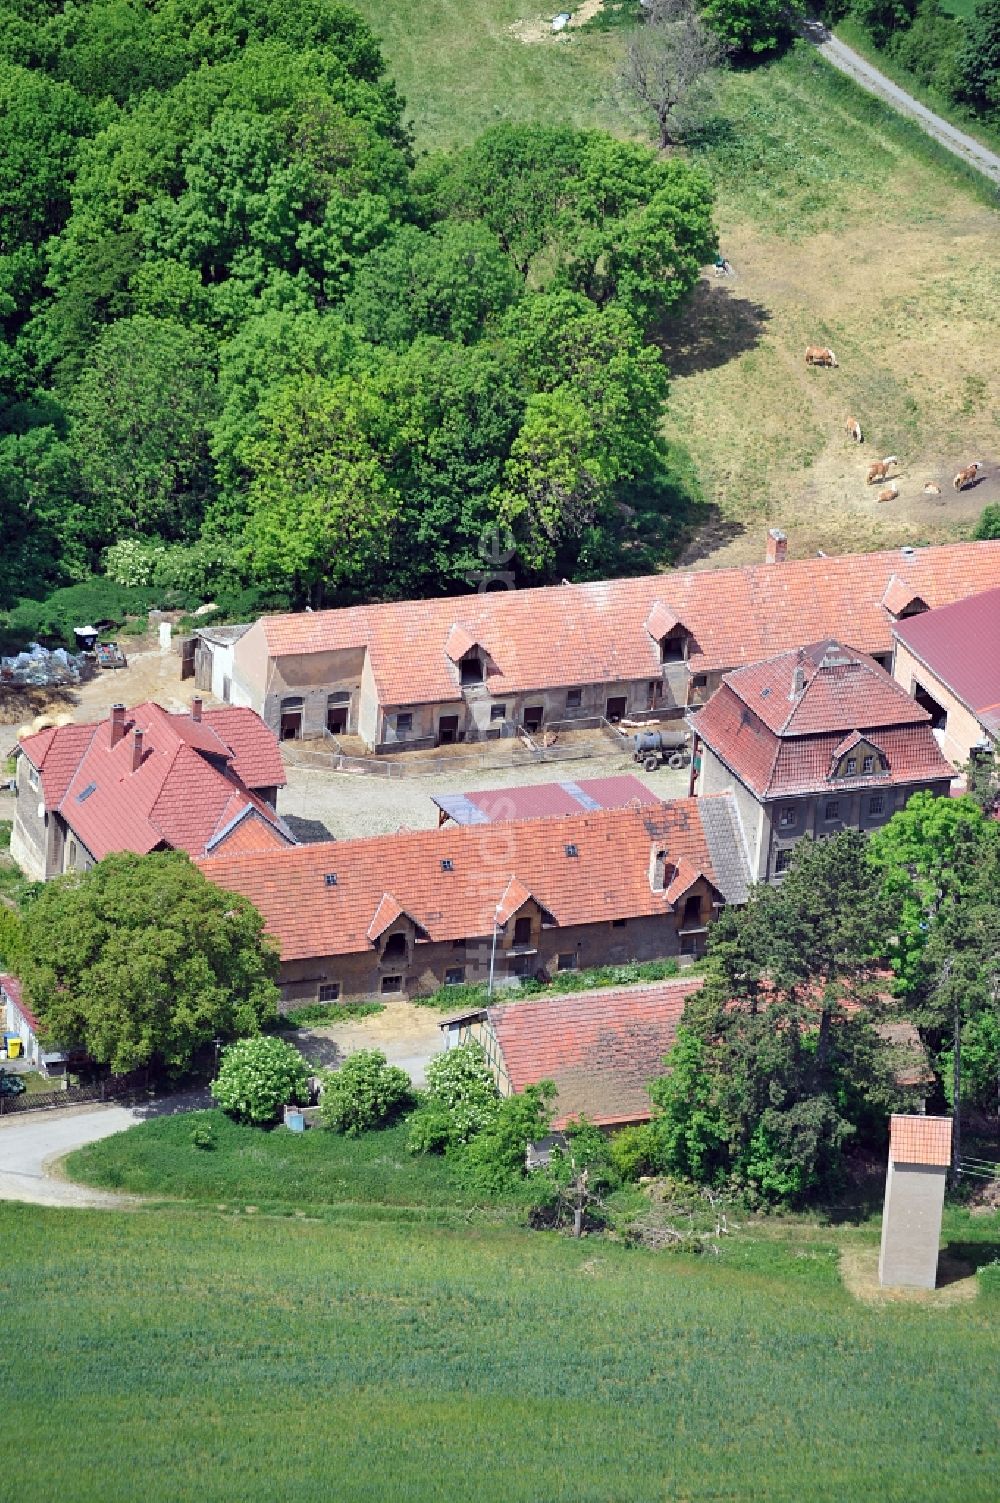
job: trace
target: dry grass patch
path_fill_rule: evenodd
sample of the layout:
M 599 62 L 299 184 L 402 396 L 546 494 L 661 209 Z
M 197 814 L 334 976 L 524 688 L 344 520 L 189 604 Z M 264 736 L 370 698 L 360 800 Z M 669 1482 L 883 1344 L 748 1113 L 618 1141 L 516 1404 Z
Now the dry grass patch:
M 915 1289 L 890 1289 L 881 1287 L 878 1280 L 879 1252 L 877 1248 L 846 1245 L 840 1250 L 839 1267 L 844 1286 L 855 1299 L 869 1305 L 912 1305 L 930 1308 L 948 1308 L 975 1300 L 979 1291 L 975 1271 L 970 1264 L 943 1254 L 939 1260 L 938 1287 L 933 1290 Z

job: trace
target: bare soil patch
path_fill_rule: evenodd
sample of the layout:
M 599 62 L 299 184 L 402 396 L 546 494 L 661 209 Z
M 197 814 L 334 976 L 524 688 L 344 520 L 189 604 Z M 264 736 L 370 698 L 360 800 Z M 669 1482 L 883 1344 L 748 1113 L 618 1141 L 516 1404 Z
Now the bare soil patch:
M 508 27 L 509 33 L 522 43 L 535 44 L 549 39 L 557 41 L 564 37 L 569 30 L 580 27 L 595 16 L 601 8 L 603 0 L 582 0 L 581 5 L 570 13 L 570 20 L 561 32 L 552 32 L 551 23 L 558 11 L 548 18 L 541 17 L 525 20 L 517 20 Z
M 869 1305 L 904 1304 L 921 1305 L 933 1308 L 946 1308 L 971 1301 L 977 1297 L 978 1287 L 974 1269 L 969 1265 L 942 1254 L 939 1261 L 938 1286 L 935 1290 L 883 1289 L 878 1282 L 878 1248 L 846 1246 L 841 1249 L 839 1262 L 841 1275 L 845 1288 L 856 1299 Z

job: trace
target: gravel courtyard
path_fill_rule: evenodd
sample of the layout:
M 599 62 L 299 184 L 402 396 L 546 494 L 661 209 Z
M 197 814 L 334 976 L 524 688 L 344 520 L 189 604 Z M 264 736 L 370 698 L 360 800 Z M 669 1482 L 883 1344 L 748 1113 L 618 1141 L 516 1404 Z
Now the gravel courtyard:
M 297 747 L 284 746 L 288 786 L 279 792 L 279 813 L 322 823 L 334 838 L 340 839 L 436 826 L 439 811 L 430 799 L 433 794 L 582 779 L 632 773 L 664 800 L 687 795 L 689 769 L 673 770 L 664 767 L 648 774 L 633 762 L 627 749 L 617 753 L 607 740 L 594 738 L 593 750 L 587 755 L 513 766 L 482 766 L 482 756 L 469 757 L 465 748 L 456 749 L 455 767 L 444 771 L 420 771 L 419 753 L 414 758 L 414 775 L 394 777 L 328 770 L 304 764 Z

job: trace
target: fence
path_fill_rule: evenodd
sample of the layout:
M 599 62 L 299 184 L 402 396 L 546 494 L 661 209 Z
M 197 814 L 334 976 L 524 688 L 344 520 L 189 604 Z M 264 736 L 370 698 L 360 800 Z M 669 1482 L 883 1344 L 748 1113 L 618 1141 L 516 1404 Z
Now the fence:
M 529 746 L 520 736 L 508 735 L 481 741 L 460 743 L 448 753 L 431 757 L 420 751 L 366 757 L 350 755 L 340 750 L 335 738 L 327 733 L 323 750 L 310 748 L 308 743 L 295 743 L 294 760 L 297 765 L 388 778 L 409 778 L 457 773 L 465 770 L 500 770 L 513 767 L 585 760 L 600 754 L 600 742 L 612 750 L 624 753 L 630 749 L 630 733 L 622 731 L 600 715 L 547 724 L 530 738 L 537 743 Z M 584 743 L 568 744 L 559 740 L 548 746 L 541 744 L 547 736 L 591 731 L 594 735 Z
M 150 1089 L 146 1072 L 138 1072 L 130 1075 L 114 1076 L 90 1086 L 69 1086 L 49 1092 L 28 1092 L 15 1096 L 0 1095 L 0 1117 L 26 1112 L 64 1107 L 72 1105 L 113 1101 L 132 1103 L 149 1098 Z

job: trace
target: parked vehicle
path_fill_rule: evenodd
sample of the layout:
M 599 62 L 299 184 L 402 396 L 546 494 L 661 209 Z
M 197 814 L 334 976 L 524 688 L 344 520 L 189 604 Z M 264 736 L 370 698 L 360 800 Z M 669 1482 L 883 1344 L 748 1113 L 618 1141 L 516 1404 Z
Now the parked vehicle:
M 0 1096 L 17 1096 L 24 1093 L 26 1089 L 24 1081 L 17 1074 L 10 1074 L 0 1067 Z
M 647 771 L 653 771 L 665 764 L 672 769 L 679 769 L 691 764 L 691 734 L 685 729 L 671 730 L 655 729 L 640 731 L 634 738 L 633 762 L 642 764 Z
M 98 666 L 102 669 L 114 669 L 127 668 L 128 664 L 125 654 L 120 648 L 117 642 L 97 643 L 95 650 Z

